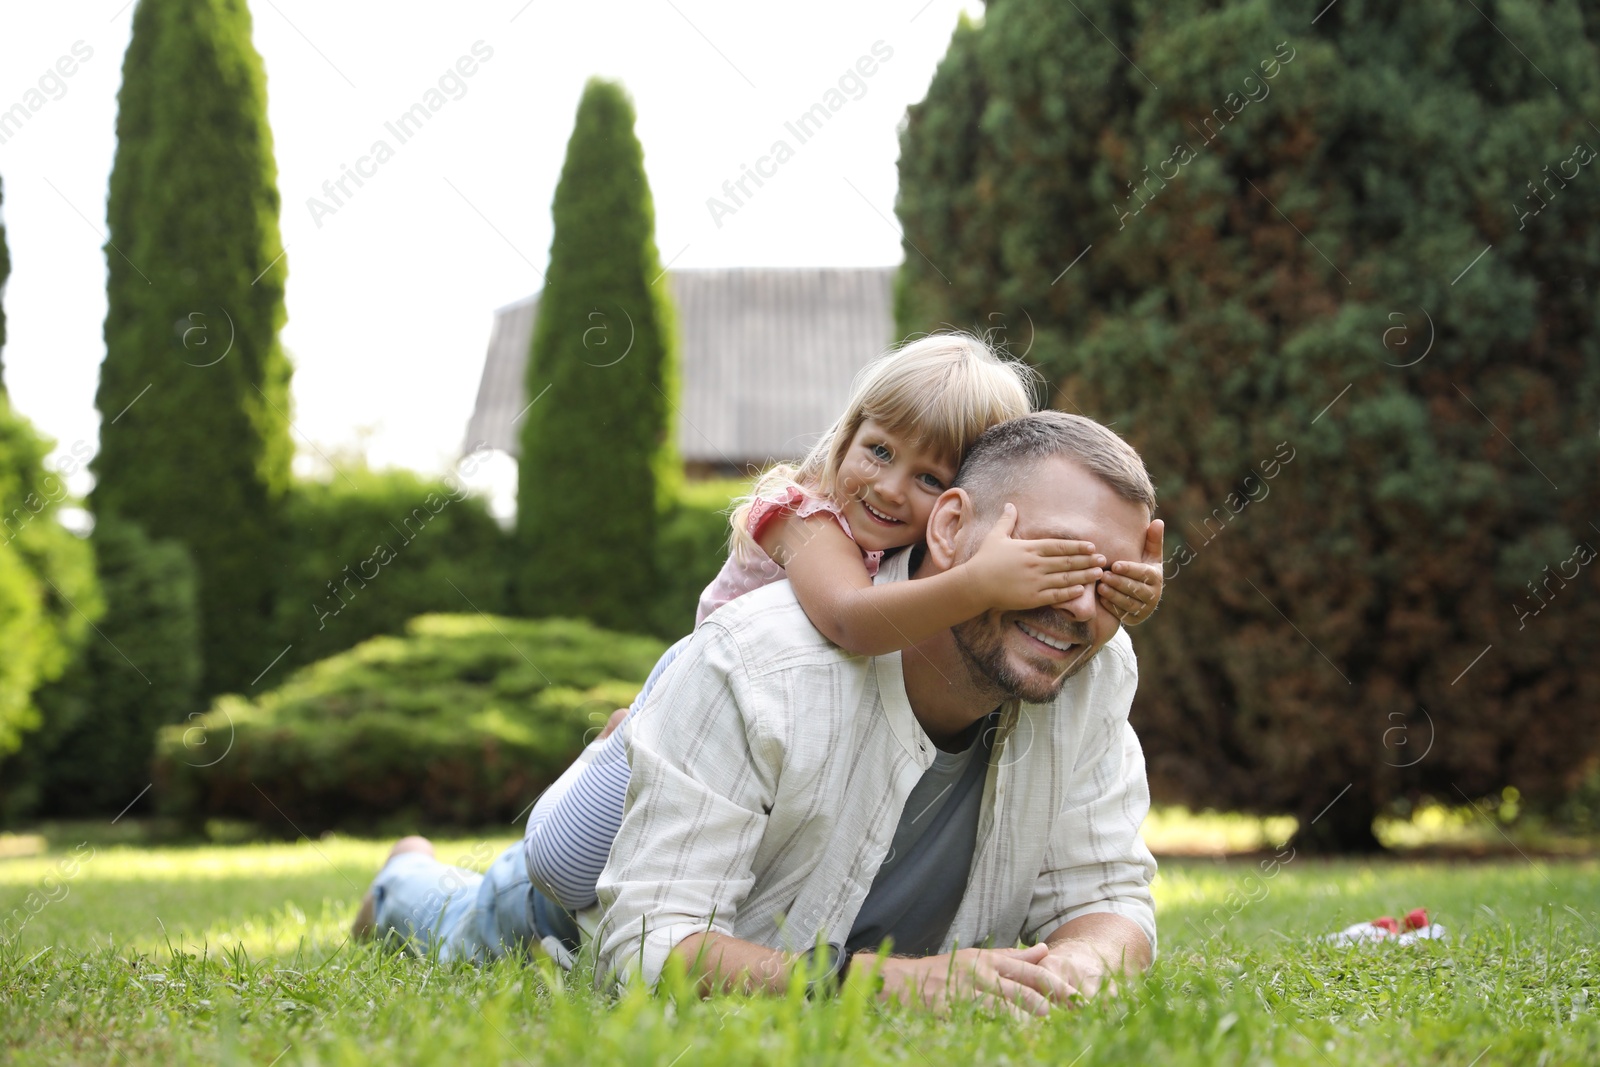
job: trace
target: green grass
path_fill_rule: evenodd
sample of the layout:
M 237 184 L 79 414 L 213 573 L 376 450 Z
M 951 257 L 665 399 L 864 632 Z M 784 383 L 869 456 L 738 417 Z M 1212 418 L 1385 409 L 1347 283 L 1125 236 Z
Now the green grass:
M 565 983 L 548 962 L 451 967 L 344 943 L 344 927 L 388 843 L 337 838 L 286 844 L 161 847 L 82 838 L 65 828 L 42 840 L 0 837 L 0 933 L 16 935 L 0 949 L 0 1061 L 30 1063 L 527 1063 L 602 1062 L 681 1065 L 813 1062 L 922 1064 L 953 1062 L 1096 1064 L 1594 1063 L 1600 1060 L 1600 1025 L 1596 1021 L 1600 871 L 1593 859 L 1441 863 L 1291 859 L 1268 878 L 1260 861 L 1168 860 L 1156 884 L 1163 951 L 1154 969 L 1117 999 L 1102 1000 L 1028 1026 L 967 1012 L 949 1020 L 877 1007 L 848 996 L 837 1002 L 628 994 L 614 1000 Z M 1397 914 L 1422 905 L 1453 934 L 1447 943 L 1338 949 L 1316 943 L 1316 935 L 1380 914 Z M 440 841 L 440 856 L 487 862 L 511 837 Z

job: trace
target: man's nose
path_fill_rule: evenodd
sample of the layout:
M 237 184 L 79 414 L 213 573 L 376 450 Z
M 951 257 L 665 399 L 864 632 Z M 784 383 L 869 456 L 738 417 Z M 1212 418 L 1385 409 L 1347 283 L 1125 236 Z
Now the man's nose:
M 1098 609 L 1097 602 L 1097 583 L 1092 582 L 1076 587 L 1077 591 L 1070 599 L 1056 605 L 1057 609 L 1065 613 L 1078 622 L 1088 622 L 1094 619 Z

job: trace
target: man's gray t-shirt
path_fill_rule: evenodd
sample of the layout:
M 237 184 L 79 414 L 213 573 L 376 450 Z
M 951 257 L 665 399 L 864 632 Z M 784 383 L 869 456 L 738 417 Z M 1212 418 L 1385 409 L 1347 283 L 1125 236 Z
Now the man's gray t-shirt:
M 963 898 L 967 884 L 982 806 L 983 788 L 998 717 L 991 714 L 973 725 L 976 735 L 964 750 L 954 753 L 939 751 L 908 797 L 892 839 L 891 850 L 877 872 L 848 937 L 845 948 L 850 952 L 878 948 L 885 938 L 892 938 L 894 953 L 906 955 L 927 955 L 939 952 Z

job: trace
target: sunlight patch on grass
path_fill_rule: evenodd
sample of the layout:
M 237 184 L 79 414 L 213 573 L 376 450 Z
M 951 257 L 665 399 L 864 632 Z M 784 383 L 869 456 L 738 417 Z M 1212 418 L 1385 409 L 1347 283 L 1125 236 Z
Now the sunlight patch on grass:
M 1196 812 L 1176 805 L 1152 807 L 1143 826 L 1143 834 L 1147 845 L 1157 854 L 1174 855 L 1219 855 L 1277 849 L 1290 838 L 1298 824 L 1293 816 L 1260 817 L 1236 813 L 1222 813 L 1211 810 Z
M 386 857 L 392 842 L 331 836 L 320 840 L 270 844 L 138 847 L 122 844 L 96 846 L 60 839 L 44 855 L 0 862 L 0 916 L 7 917 L 3 933 L 32 951 L 54 943 L 84 951 L 108 943 L 165 954 L 167 941 L 193 948 L 244 943 L 250 952 L 292 953 L 301 940 L 331 948 L 341 940 L 361 896 Z M 435 842 L 441 860 L 482 871 L 516 837 L 448 838 Z
M 353 911 L 347 901 L 324 898 L 311 914 L 293 901 L 287 902 L 267 915 L 253 915 L 238 920 L 217 922 L 199 932 L 186 932 L 172 942 L 171 948 L 178 951 L 218 953 L 240 947 L 252 957 L 288 959 L 300 952 L 314 959 L 320 959 L 338 948 L 348 937 Z M 128 944 L 134 950 L 165 956 L 168 946 L 165 937 L 141 936 Z
M 329 870 L 368 869 L 375 874 L 393 842 L 331 836 L 320 840 L 234 846 L 215 845 L 142 848 L 128 845 L 94 847 L 93 856 L 82 863 L 84 878 L 125 882 L 223 881 L 260 875 L 280 877 L 320 873 Z M 54 869 L 71 848 L 55 842 L 49 850 L 0 863 L 0 886 L 24 886 L 37 883 Z M 435 842 L 439 856 L 443 861 L 480 870 L 517 837 L 457 839 Z

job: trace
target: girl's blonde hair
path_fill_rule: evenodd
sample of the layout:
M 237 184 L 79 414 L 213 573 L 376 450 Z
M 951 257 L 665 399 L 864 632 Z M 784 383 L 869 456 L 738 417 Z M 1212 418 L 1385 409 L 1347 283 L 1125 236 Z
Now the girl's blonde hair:
M 982 337 L 957 331 L 932 334 L 901 346 L 872 361 L 857 374 L 845 411 L 814 445 L 799 465 L 776 464 L 758 478 L 749 495 L 740 499 L 732 515 L 731 551 L 747 560 L 760 550 L 748 532 L 748 513 L 754 499 L 778 497 L 792 486 L 831 497 L 837 492 L 836 476 L 861 425 L 869 419 L 931 451 L 958 468 L 968 448 L 982 432 L 999 423 L 1031 413 L 1033 388 L 1039 380 L 1037 372 L 1021 361 L 999 355 Z

